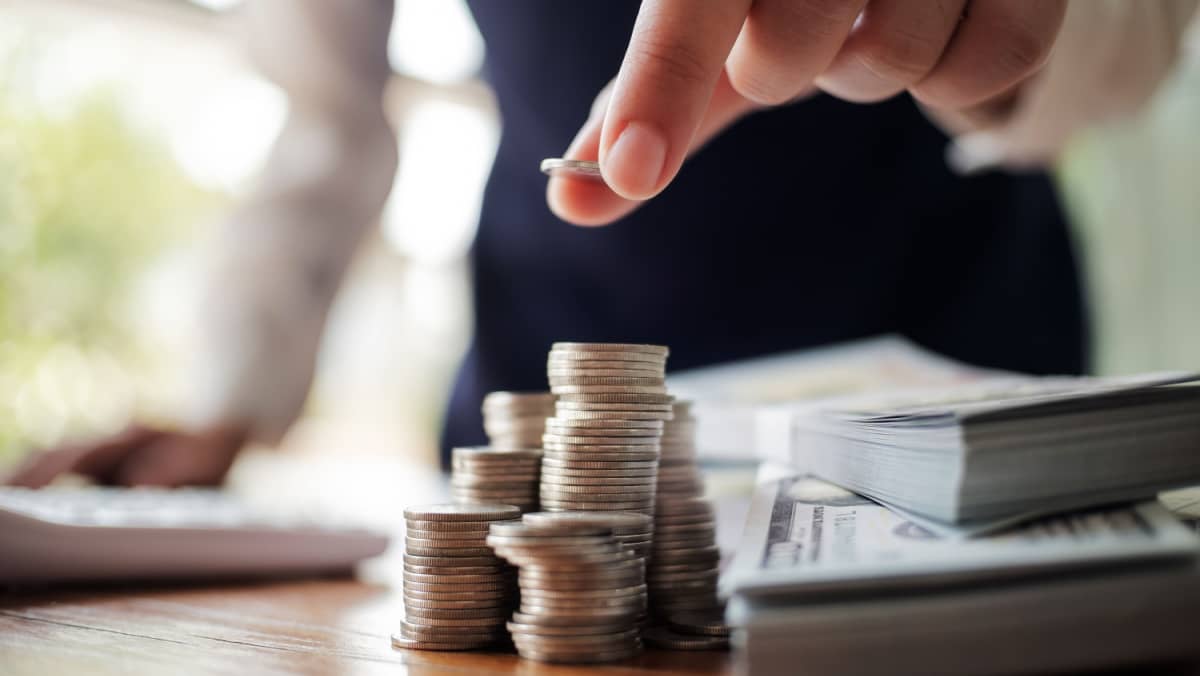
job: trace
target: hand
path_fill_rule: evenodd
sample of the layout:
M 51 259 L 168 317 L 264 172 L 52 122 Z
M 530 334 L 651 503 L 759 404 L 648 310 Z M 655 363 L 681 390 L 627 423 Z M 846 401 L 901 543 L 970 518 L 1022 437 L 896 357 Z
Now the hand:
M 193 432 L 170 431 L 135 425 L 118 434 L 90 442 L 66 446 L 32 455 L 4 483 L 35 488 L 44 486 L 61 474 L 70 473 L 83 474 L 102 484 L 174 487 L 188 485 L 215 485 L 221 482 L 247 437 L 245 430 L 235 425 L 219 425 Z
M 564 156 L 573 159 L 599 160 L 605 183 L 552 178 L 547 189 L 550 208 L 563 219 L 582 225 L 610 223 L 661 191 L 671 182 L 687 155 L 725 127 L 756 107 L 782 104 L 819 89 L 856 103 L 878 101 L 907 90 L 939 120 L 959 128 L 985 123 L 1012 98 L 1021 83 L 1039 70 L 1049 55 L 1066 12 L 1065 0 L 718 0 L 644 0 L 624 60 L 616 79 L 601 94 L 589 118 Z

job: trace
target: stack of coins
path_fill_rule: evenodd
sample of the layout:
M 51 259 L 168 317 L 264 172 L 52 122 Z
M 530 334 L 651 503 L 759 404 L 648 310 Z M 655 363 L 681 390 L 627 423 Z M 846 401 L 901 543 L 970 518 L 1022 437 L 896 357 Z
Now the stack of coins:
M 695 419 L 690 415 L 690 402 L 676 402 L 673 407 L 673 418 L 665 424 L 657 488 L 657 498 L 655 514 L 655 533 L 647 575 L 652 613 L 660 619 L 670 619 L 679 612 L 712 610 L 718 606 L 717 589 L 719 555 L 715 540 L 715 517 L 711 505 L 702 499 L 703 483 L 696 462 L 695 439 Z
M 490 646 L 507 639 L 504 624 L 514 605 L 516 585 L 512 569 L 496 556 L 485 541 L 491 525 L 520 518 L 519 509 L 509 505 L 435 505 L 407 508 L 403 580 L 405 615 L 400 632 L 392 636 L 393 646 L 429 650 L 467 650 Z
M 664 421 L 672 417 L 671 396 L 667 394 L 664 379 L 668 349 L 664 346 L 602 343 L 555 343 L 548 357 L 548 375 L 552 393 L 556 396 L 555 417 L 547 419 L 543 439 L 544 454 L 540 495 L 542 508 L 551 511 L 631 511 L 653 514 L 660 440 Z
M 485 396 L 482 407 L 485 431 L 489 439 L 489 445 L 495 448 L 515 449 L 540 448 L 546 418 L 553 414 L 554 398 L 550 393 L 543 392 L 531 393 L 505 392 L 492 392 Z
M 647 515 L 629 512 L 566 511 L 562 512 L 537 512 L 524 514 L 523 523 L 536 527 L 552 528 L 557 527 L 568 528 L 572 526 L 603 528 L 609 530 L 618 544 L 645 561 L 650 553 L 653 525 L 653 519 Z
M 523 512 L 538 510 L 538 492 L 542 451 L 538 449 L 503 449 L 490 447 L 453 448 L 452 455 L 452 467 L 451 490 L 455 502 L 461 504 L 498 503 L 516 506 Z
M 638 625 L 647 608 L 646 587 L 644 583 L 644 561 L 617 542 L 610 529 L 577 523 L 562 522 L 540 525 L 526 523 L 494 524 L 486 541 L 498 555 L 519 567 L 520 607 L 507 626 L 514 644 L 522 657 L 547 662 L 574 663 L 608 662 L 635 656 L 642 648 Z

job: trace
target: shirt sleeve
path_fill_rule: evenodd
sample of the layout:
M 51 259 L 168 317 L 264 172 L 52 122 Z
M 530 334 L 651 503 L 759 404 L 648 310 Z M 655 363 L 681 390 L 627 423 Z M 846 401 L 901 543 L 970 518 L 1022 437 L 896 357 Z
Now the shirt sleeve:
M 316 356 L 327 314 L 346 270 L 365 235 L 374 228 L 393 179 L 397 161 L 395 139 L 382 110 L 382 94 L 389 77 L 386 46 L 392 11 L 391 0 L 256 0 L 244 8 L 247 51 L 258 68 L 288 94 L 289 118 L 271 153 L 263 177 L 251 196 L 237 208 L 220 230 L 200 327 L 200 348 L 193 371 L 194 397 L 189 423 L 199 425 L 218 422 L 248 424 L 253 440 L 275 444 L 302 410 L 312 380 Z
M 947 153 L 952 167 L 967 172 L 1001 164 L 1021 169 L 1051 163 L 1076 130 L 1134 114 L 1150 99 L 1176 62 L 1198 0 L 1077 0 L 1070 3 L 1056 46 L 1044 69 L 1021 88 L 1011 108 L 981 127 L 957 135 Z

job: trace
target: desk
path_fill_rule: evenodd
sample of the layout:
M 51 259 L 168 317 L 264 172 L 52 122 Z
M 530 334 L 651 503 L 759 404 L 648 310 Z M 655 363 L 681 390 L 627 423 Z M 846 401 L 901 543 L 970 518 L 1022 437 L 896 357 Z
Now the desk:
M 368 564 L 358 578 L 225 583 L 201 585 L 98 587 L 61 590 L 0 592 L 0 675 L 39 676 L 80 673 L 121 676 L 191 674 L 417 674 L 727 674 L 732 671 L 729 653 L 649 651 L 633 660 L 597 667 L 550 666 L 501 653 L 394 651 L 389 637 L 403 616 L 399 579 L 401 538 L 395 538 L 388 554 Z M 263 498 L 352 515 L 383 529 L 401 523 L 403 505 L 445 501 L 446 483 L 441 474 L 416 470 L 400 460 L 331 455 L 304 458 L 277 456 L 244 457 L 231 478 L 231 489 L 249 498 Z M 724 512 L 731 520 L 725 534 L 736 536 L 743 515 Z
M 392 650 L 388 634 L 402 616 L 399 589 L 348 579 L 311 580 L 170 587 L 12 593 L 0 596 L 0 672 L 6 675 L 109 674 L 125 676 L 189 673 L 236 674 L 409 674 L 420 675 L 445 674 L 665 674 L 669 673 L 726 674 L 731 672 L 729 653 L 649 651 L 632 660 L 594 668 L 546 665 L 501 653 L 444 653 Z

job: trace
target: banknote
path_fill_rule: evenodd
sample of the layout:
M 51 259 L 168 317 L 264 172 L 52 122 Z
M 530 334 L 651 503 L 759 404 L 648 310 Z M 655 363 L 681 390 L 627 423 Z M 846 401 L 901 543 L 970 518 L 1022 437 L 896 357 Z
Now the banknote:
M 771 481 L 756 487 L 742 541 L 722 586 L 725 593 L 787 592 L 820 594 L 867 589 L 931 587 L 977 584 L 981 581 L 1052 574 L 1132 561 L 1184 561 L 1195 557 L 1197 539 L 1157 502 L 1087 510 L 1043 519 L 1000 534 L 966 540 L 944 537 L 879 504 L 811 476 L 799 475 Z

